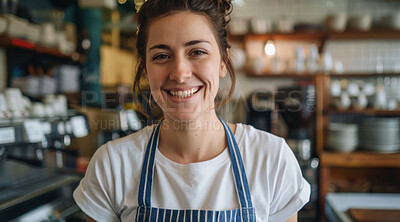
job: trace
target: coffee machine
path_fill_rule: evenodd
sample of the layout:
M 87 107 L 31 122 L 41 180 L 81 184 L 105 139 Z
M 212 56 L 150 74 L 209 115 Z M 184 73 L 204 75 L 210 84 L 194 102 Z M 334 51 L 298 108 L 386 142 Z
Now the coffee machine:
M 262 90 L 258 90 L 251 93 L 247 99 L 247 105 L 248 109 L 247 116 L 247 124 L 254 126 L 255 128 L 269 132 L 271 132 L 272 124 L 272 114 L 274 107 L 274 98 L 272 93 L 268 91 Z
M 316 91 L 314 85 L 300 85 L 302 86 L 284 87 L 278 88 L 275 94 L 275 102 L 279 114 L 287 125 L 288 131 L 286 140 L 288 144 L 294 152 L 302 170 L 302 174 L 311 185 L 311 194 L 310 201 L 299 213 L 299 221 L 318 221 L 318 171 L 319 159 L 313 156 L 312 147 L 313 136 L 315 131 L 314 124 L 316 105 Z
M 314 85 L 306 85 L 302 86 L 284 87 L 279 88 L 275 94 L 275 102 L 278 108 L 278 112 L 286 124 L 288 129 L 287 141 L 298 157 L 305 160 L 309 159 L 311 156 L 311 147 L 310 128 L 314 120 L 316 105 L 316 93 Z

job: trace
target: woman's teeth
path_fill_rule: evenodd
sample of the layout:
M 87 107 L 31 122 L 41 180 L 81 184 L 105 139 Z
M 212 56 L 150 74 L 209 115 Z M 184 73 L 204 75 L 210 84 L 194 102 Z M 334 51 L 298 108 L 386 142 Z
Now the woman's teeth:
M 200 89 L 198 88 L 191 88 L 193 89 L 182 91 L 169 91 L 172 96 L 179 97 L 183 98 L 188 97 L 192 95 L 198 91 Z

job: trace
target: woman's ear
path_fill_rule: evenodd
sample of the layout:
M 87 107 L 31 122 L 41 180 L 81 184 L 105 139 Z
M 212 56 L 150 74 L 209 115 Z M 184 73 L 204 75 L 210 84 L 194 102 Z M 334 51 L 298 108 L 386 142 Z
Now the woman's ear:
M 149 83 L 150 82 L 146 71 L 145 69 L 144 71 L 146 78 L 147 83 Z
M 224 78 L 227 74 L 228 70 L 227 72 L 227 66 L 225 61 L 229 61 L 230 55 L 230 51 L 228 47 L 226 50 L 226 55 L 225 53 L 226 58 L 224 60 L 222 57 L 221 61 L 220 70 L 219 76 L 220 78 Z
M 221 61 L 220 69 L 219 73 L 219 77 L 222 78 L 224 78 L 226 76 L 227 72 L 226 63 L 223 61 Z
M 140 62 L 139 68 L 142 69 L 145 75 L 147 83 L 148 82 L 149 82 L 147 71 L 145 66 L 141 58 L 139 62 Z

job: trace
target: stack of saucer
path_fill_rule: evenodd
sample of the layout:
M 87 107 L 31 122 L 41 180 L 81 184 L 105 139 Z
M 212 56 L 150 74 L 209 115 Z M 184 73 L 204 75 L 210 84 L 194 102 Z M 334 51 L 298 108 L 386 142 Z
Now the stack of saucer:
M 342 123 L 330 123 L 329 125 L 328 144 L 329 148 L 330 148 L 335 151 L 342 152 L 351 152 L 355 150 L 357 148 L 358 144 L 358 125 L 356 124 Z
M 360 144 L 363 149 L 372 151 L 381 152 L 395 152 L 400 151 L 400 118 L 391 117 L 393 118 L 367 118 L 361 121 L 360 128 Z

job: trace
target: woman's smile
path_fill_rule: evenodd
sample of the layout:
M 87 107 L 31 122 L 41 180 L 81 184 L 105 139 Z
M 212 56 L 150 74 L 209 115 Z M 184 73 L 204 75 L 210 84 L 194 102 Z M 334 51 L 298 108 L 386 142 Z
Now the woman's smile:
M 165 95 L 166 93 L 167 100 L 173 103 L 193 103 L 195 98 L 199 92 L 203 87 L 201 86 L 197 86 L 193 87 L 177 88 L 164 89 Z
M 196 93 L 197 93 L 200 88 L 201 87 L 195 87 L 187 90 L 183 90 L 177 89 L 167 90 L 167 93 L 172 96 L 177 97 L 179 97 L 184 98 L 189 97 Z

